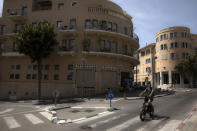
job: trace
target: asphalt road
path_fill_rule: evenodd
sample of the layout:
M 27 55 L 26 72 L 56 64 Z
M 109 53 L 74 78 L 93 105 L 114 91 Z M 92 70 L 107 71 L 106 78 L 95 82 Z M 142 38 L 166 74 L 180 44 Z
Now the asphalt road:
M 29 104 L 13 103 L 4 103 L 0 102 L 0 123 L 1 131 L 10 131 L 8 130 L 17 131 L 63 131 L 121 131 L 119 130 L 126 131 L 172 131 L 176 130 L 185 131 L 195 131 L 197 123 L 194 122 L 197 120 L 197 114 L 194 109 L 197 108 L 197 90 L 188 91 L 178 92 L 174 95 L 167 96 L 154 99 L 153 104 L 155 108 L 155 120 L 148 119 L 143 122 L 139 120 L 139 115 L 142 105 L 143 100 L 121 100 L 113 103 L 113 106 L 117 108 L 118 110 L 111 112 L 95 117 L 88 119 L 67 124 L 60 125 L 56 125 L 50 122 L 48 118 L 49 116 L 44 112 L 37 106 Z

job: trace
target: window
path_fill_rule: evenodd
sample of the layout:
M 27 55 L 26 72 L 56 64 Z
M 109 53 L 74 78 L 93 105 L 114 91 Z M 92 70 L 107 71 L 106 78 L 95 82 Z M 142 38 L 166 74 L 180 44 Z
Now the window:
M 16 69 L 15 68 L 15 65 L 11 65 L 10 68 L 12 70 Z
M 13 42 L 12 51 L 15 52 L 16 52 L 16 44 L 17 43 Z
M 71 6 L 72 4 L 72 7 L 76 7 L 77 6 L 77 2 L 75 1 L 76 2 L 72 2 Z
M 107 26 L 107 22 L 106 21 L 102 21 L 101 28 L 102 30 L 106 30 Z
M 175 53 L 171 53 L 171 59 L 174 59 L 175 57 Z
M 27 7 L 22 7 L 22 14 L 20 15 L 24 16 L 27 16 Z
M 182 53 L 182 58 L 185 59 L 186 58 L 186 54 L 184 53 Z
M 15 79 L 20 79 L 20 75 L 19 74 L 15 74 Z
M 59 75 L 57 74 L 54 75 L 54 80 L 59 80 Z
M 182 48 L 185 48 L 185 43 L 183 41 L 182 46 Z
M 177 32 L 174 32 L 174 37 L 177 37 Z
M 184 37 L 184 32 L 181 32 L 181 37 Z
M 64 3 L 59 3 L 58 5 L 58 9 L 63 9 L 64 5 Z
M 122 48 L 122 53 L 123 55 L 127 55 L 127 51 L 128 49 L 127 45 L 123 45 Z
M 178 44 L 179 43 L 175 42 L 175 48 L 178 48 Z
M 32 77 L 33 80 L 37 79 L 37 75 L 35 74 L 33 74 Z
M 14 79 L 14 74 L 10 74 L 10 79 Z
M 117 43 L 118 42 L 114 41 L 112 43 L 112 49 L 111 49 L 113 53 L 117 53 Z
M 170 48 L 174 48 L 174 43 L 171 43 L 170 46 Z
M 68 70 L 73 70 L 73 65 L 68 65 Z
M 170 38 L 173 38 L 173 33 L 170 33 Z
M 106 51 L 110 51 L 111 49 L 111 41 L 109 39 L 106 44 L 106 48 L 105 46 L 106 50 Z
M 163 50 L 163 45 L 164 44 L 160 45 L 160 50 Z
M 71 19 L 70 22 L 70 29 L 76 29 L 76 19 Z
M 20 25 L 18 24 L 15 25 L 15 29 L 14 33 L 20 33 Z
M 96 29 L 98 28 L 98 20 L 93 20 L 93 28 Z
M 163 40 L 163 35 L 160 36 L 160 41 Z
M 104 51 L 105 47 L 105 40 L 101 40 L 100 47 L 101 51 Z
M 31 79 L 31 74 L 27 74 L 26 77 L 26 79 Z
M 38 68 L 38 66 L 37 65 L 33 65 L 33 70 L 37 70 Z
M 87 39 L 88 40 L 84 39 L 83 44 L 83 51 L 89 51 L 90 47 L 90 41 L 91 40 Z
M 61 29 L 62 27 L 62 21 L 57 21 L 57 28 Z
M 16 70 L 20 70 L 20 65 L 16 65 Z
M 147 70 L 145 71 L 150 73 L 151 72 L 151 68 L 149 67 L 148 67 L 145 69 Z
M 164 48 L 166 51 L 167 47 L 167 44 L 164 44 Z
M 187 33 L 185 31 L 185 37 L 187 37 Z
M 124 33 L 127 35 L 128 35 L 128 31 L 126 26 L 124 29 Z
M 69 72 L 69 74 L 67 76 L 67 80 L 72 80 L 73 74 L 73 72 Z
M 149 58 L 150 59 L 146 59 L 146 64 L 151 63 L 151 59 Z
M 53 66 L 55 67 L 55 70 L 59 70 L 60 68 L 60 66 L 58 65 Z
M 167 34 L 164 34 L 164 39 L 167 39 Z
M 89 20 L 85 20 L 85 29 L 91 29 L 91 21 Z
M 1 25 L 1 30 L 0 35 L 5 35 L 6 33 L 6 25 Z
M 49 65 L 45 65 L 45 70 L 49 70 L 50 66 Z
M 185 43 L 185 47 L 188 48 L 188 43 Z
M 107 29 L 108 31 L 112 31 L 112 24 L 113 23 L 109 22 L 107 24 Z
M 73 40 L 69 40 L 69 49 L 70 51 L 74 51 L 75 47 L 75 40 L 71 39 Z
M 44 80 L 48 80 L 49 79 L 49 75 L 48 74 L 44 74 Z
M 114 23 L 113 23 L 112 27 L 112 31 L 115 32 L 117 32 L 118 25 Z

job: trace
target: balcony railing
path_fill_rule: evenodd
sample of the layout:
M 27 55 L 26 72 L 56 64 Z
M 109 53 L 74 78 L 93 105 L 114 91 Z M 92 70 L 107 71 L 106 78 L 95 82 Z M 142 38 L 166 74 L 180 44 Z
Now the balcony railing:
M 138 43 L 139 41 L 139 36 L 138 38 L 137 34 L 133 33 L 134 34 L 128 34 L 127 32 L 127 34 L 114 31 L 106 29 L 98 28 L 86 28 L 85 31 L 92 31 L 97 32 L 95 31 L 100 32 L 104 32 L 109 33 L 107 32 L 114 34 L 114 33 L 118 34 L 122 36 L 127 36 L 125 37 L 131 38 L 137 41 Z
M 70 48 L 61 46 L 60 45 L 58 51 L 63 52 L 75 51 L 74 50 L 74 48 Z
M 7 14 L 8 17 L 14 20 L 20 21 L 19 20 L 21 21 L 26 20 L 27 13 L 25 13 L 27 12 L 21 9 L 10 9 Z

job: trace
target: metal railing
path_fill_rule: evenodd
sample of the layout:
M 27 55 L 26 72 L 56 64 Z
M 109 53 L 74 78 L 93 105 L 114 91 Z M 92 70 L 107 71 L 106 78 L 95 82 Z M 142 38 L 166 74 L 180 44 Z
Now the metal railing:
M 26 16 L 28 14 L 21 9 L 9 9 L 8 12 L 8 14 L 6 15 L 11 16 Z

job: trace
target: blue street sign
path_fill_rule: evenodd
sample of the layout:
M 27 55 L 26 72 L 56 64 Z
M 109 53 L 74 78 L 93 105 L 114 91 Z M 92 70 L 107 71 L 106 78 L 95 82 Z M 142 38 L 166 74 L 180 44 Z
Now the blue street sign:
M 114 97 L 114 95 L 112 91 L 111 91 L 108 93 L 108 97 L 111 101 Z

